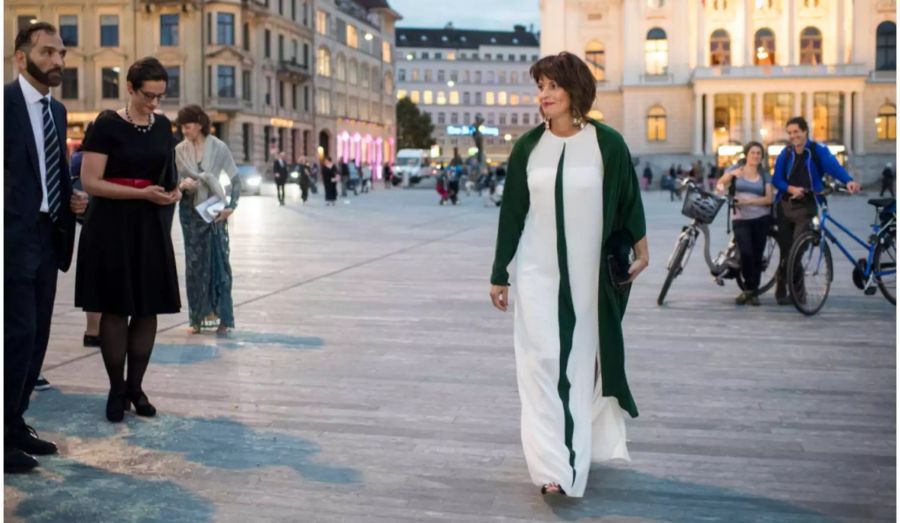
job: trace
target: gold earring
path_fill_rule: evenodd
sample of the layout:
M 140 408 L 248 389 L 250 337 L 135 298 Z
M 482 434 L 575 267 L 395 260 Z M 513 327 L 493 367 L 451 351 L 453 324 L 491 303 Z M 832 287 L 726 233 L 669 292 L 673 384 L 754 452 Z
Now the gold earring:
M 580 115 L 575 115 L 577 116 L 573 116 L 573 126 L 577 127 L 580 129 L 584 128 L 585 124 L 585 123 L 583 119 Z
M 550 120 L 549 119 L 545 119 L 544 122 L 545 129 L 548 130 L 551 128 Z

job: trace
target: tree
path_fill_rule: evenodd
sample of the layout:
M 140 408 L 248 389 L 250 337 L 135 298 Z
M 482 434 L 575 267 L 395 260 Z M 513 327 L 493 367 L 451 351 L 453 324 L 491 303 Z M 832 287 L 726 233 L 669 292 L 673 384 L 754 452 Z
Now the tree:
M 432 136 L 435 128 L 429 114 L 421 112 L 415 103 L 408 97 L 404 97 L 396 103 L 397 119 L 398 149 L 410 148 L 417 149 L 427 149 L 436 143 Z

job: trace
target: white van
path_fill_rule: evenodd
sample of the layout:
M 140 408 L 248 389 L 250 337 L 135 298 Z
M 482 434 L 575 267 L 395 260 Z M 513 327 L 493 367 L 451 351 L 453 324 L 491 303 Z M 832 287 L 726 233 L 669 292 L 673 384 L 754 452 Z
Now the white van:
M 423 179 L 437 172 L 430 164 L 427 149 L 402 149 L 397 152 L 394 176 L 398 183 L 402 180 L 402 185 L 405 187 L 416 184 Z

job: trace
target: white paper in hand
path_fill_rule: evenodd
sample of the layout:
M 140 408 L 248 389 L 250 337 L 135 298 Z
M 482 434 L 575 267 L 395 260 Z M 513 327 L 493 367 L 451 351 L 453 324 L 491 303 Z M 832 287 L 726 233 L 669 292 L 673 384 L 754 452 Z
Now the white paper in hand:
M 208 223 L 212 223 L 220 212 L 225 208 L 224 202 L 216 196 L 212 196 L 197 206 L 196 205 L 195 209 L 203 220 Z

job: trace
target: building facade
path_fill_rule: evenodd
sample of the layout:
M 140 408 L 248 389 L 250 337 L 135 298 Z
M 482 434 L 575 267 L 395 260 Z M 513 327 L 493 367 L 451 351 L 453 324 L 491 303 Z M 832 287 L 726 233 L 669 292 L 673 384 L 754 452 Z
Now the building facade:
M 395 97 L 394 64 L 395 60 L 394 35 L 394 22 L 401 17 L 383 0 L 317 0 L 314 13 L 316 66 L 315 73 L 315 107 L 317 127 L 317 145 L 319 154 L 331 156 L 336 162 L 340 159 L 373 166 L 376 176 L 380 176 L 380 169 L 374 168 L 393 161 L 395 154 Z
M 39 3 L 27 0 L 10 0 L 5 3 L 6 34 L 12 35 L 31 20 L 49 21 L 59 28 L 68 51 L 63 84 L 52 93 L 68 107 L 70 147 L 80 142 L 85 124 L 93 120 L 101 110 L 122 108 L 126 101 L 125 75 L 130 64 L 141 57 L 155 56 L 169 71 L 168 93 L 160 108 L 173 121 L 180 107 L 193 103 L 205 108 L 212 119 L 215 134 L 228 143 L 238 163 L 252 163 L 264 170 L 276 148 L 294 158 L 314 156 L 311 67 L 312 30 L 310 1 L 301 0 L 230 0 L 210 1 L 172 0 L 108 1 L 103 3 L 88 1 Z M 14 77 L 12 37 L 5 43 L 6 82 Z
M 857 177 L 869 182 L 877 179 L 886 162 L 894 161 L 896 150 L 896 1 L 888 0 L 541 0 L 541 53 L 546 55 L 568 49 L 585 59 L 597 78 L 598 94 L 594 107 L 606 122 L 621 131 L 635 156 L 650 163 L 656 172 L 678 162 L 685 165 L 698 158 L 728 163 L 739 145 L 754 140 L 764 143 L 773 155 L 786 144 L 785 121 L 798 114 L 810 121 L 812 138 L 829 144 Z
M 408 97 L 430 116 L 435 126 L 434 137 L 438 146 L 433 156 L 443 162 L 452 159 L 456 150 L 464 159 L 473 154 L 474 143 L 471 135 L 476 116 L 481 116 L 484 121 L 483 127 L 485 158 L 490 162 L 502 162 L 507 158 L 515 139 L 540 121 L 534 81 L 528 75 L 529 67 L 537 60 L 539 49 L 538 37 L 523 26 L 515 26 L 513 31 L 482 31 L 459 29 L 449 26 L 442 29 L 418 28 L 398 28 L 396 41 L 399 58 L 397 66 L 397 98 Z

